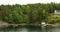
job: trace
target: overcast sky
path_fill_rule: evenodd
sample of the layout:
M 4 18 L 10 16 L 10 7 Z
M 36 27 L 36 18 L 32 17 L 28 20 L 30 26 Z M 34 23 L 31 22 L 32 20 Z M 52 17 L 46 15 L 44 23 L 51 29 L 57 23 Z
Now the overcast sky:
M 10 5 L 15 4 L 21 4 L 21 5 L 25 4 L 29 4 L 40 3 L 49 3 L 53 2 L 58 3 L 60 2 L 60 0 L 0 0 L 0 5 L 3 4 L 5 5 L 10 4 Z

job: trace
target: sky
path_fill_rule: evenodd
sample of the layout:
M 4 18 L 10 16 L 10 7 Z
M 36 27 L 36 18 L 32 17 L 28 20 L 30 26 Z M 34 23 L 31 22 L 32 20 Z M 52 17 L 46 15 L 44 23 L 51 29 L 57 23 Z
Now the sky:
M 0 5 L 5 4 L 3 5 L 8 5 L 8 4 L 12 5 L 15 4 L 19 4 L 23 5 L 30 4 L 41 3 L 52 3 L 50 2 L 60 3 L 60 0 L 0 0 Z

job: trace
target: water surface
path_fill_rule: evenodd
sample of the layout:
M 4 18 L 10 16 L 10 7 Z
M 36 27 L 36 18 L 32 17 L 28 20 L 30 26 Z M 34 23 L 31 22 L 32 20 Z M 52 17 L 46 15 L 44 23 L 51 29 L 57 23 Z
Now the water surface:
M 16 28 L 10 27 L 2 29 L 0 29 L 0 32 L 60 32 L 60 27 L 44 27 L 44 28 L 32 26 L 21 26 L 17 27 L 14 27 Z

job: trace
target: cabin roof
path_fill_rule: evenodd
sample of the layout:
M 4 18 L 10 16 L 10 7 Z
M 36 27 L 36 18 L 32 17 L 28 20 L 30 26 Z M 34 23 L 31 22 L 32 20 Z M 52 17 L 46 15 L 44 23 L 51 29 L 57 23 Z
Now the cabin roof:
M 60 10 L 56 10 L 54 11 L 60 12 Z
M 51 13 L 55 15 L 60 15 L 60 10 L 55 10 L 54 13 Z

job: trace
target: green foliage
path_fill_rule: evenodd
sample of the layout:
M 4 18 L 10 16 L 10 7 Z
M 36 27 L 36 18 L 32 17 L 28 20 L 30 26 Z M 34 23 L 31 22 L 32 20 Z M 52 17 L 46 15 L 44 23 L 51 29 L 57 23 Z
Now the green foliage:
M 15 5 L 1 5 L 0 8 L 0 20 L 3 20 L 9 23 L 14 23 L 19 24 L 23 23 L 28 24 L 38 23 L 39 24 L 43 21 L 48 22 L 49 23 L 53 21 L 53 20 L 50 20 L 54 18 L 50 17 L 50 13 L 53 13 L 55 9 L 58 10 L 60 9 L 60 4 L 53 3 L 49 4 L 45 4 L 37 3 L 39 4 L 34 4 L 22 5 L 17 4 Z M 60 17 L 59 19 L 58 17 L 56 21 L 60 21 Z M 55 21 L 56 20 L 54 20 L 54 21 Z

